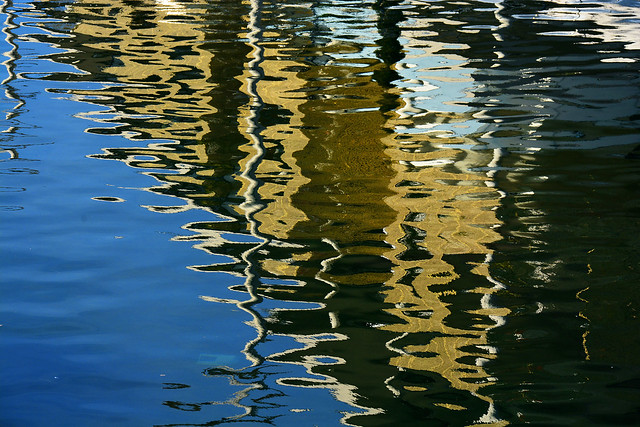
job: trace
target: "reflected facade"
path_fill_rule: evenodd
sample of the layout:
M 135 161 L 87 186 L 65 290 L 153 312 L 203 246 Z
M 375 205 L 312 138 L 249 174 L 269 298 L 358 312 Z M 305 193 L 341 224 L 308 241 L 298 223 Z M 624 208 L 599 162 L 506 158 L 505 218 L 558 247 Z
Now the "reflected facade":
M 206 208 L 223 220 L 185 224 L 191 234 L 176 239 L 194 242 L 196 248 L 226 256 L 229 262 L 189 266 L 200 271 L 222 271 L 245 278 L 236 302 L 210 295 L 201 296 L 205 301 L 235 303 L 250 315 L 258 336 L 244 348 L 251 372 L 270 364 L 291 364 L 305 367 L 306 376 L 275 379 L 280 386 L 324 388 L 355 409 L 342 418 L 375 414 L 376 422 L 397 420 L 403 400 L 437 420 L 450 412 L 466 421 L 500 422 L 491 412 L 492 401 L 480 392 L 489 377 L 481 365 L 495 355 L 485 336 L 506 311 L 487 302 L 498 285 L 486 269 L 492 253 L 486 245 L 501 238 L 493 230 L 499 197 L 486 173 L 472 171 L 493 161 L 493 152 L 440 148 L 440 144 L 477 144 L 462 137 L 424 132 L 421 120 L 433 113 L 420 105 L 423 90 L 453 91 L 463 98 L 473 80 L 457 66 L 435 86 L 420 86 L 405 70 L 428 71 L 429 64 L 420 61 L 440 50 L 411 37 L 433 22 L 411 19 L 407 38 L 399 38 L 408 19 L 395 2 L 379 2 L 366 9 L 328 4 L 309 9 L 294 5 L 279 11 L 271 5 L 248 2 L 224 12 L 245 17 L 217 28 L 212 10 L 192 6 L 179 13 L 178 5 L 154 11 L 156 16 L 118 46 L 97 46 L 98 50 L 114 52 L 114 66 L 100 70 L 126 85 L 101 91 L 102 97 L 121 96 L 112 121 L 124 119 L 125 124 L 89 132 L 115 132 L 152 144 L 129 148 L 108 148 L 92 157 L 121 160 L 160 181 L 149 190 L 183 199 L 174 206 L 148 206 L 151 210 L 167 213 Z M 271 354 L 260 349 L 267 340 L 293 339 L 303 344 L 301 349 Z M 448 126 L 474 120 L 468 111 L 448 111 L 444 104 L 435 121 Z M 159 92 L 158 110 L 134 111 L 145 93 Z M 240 376 L 243 370 L 212 366 L 205 374 Z M 106 37 L 119 34 L 130 22 L 116 20 Z M 94 34 L 90 22 L 74 29 L 77 34 Z M 244 403 L 249 413 L 260 418 L 260 406 Z M 464 57 L 444 55 L 444 60 L 464 65 Z M 188 24 L 181 13 L 206 17 Z M 162 46 L 163 56 L 149 47 L 146 59 L 143 46 Z M 124 114 L 145 120 L 138 126 Z M 229 40 L 224 43 L 208 43 L 206 39 Z M 458 394 L 442 393 L 451 386 Z M 409 55 L 400 54 L 402 42 Z

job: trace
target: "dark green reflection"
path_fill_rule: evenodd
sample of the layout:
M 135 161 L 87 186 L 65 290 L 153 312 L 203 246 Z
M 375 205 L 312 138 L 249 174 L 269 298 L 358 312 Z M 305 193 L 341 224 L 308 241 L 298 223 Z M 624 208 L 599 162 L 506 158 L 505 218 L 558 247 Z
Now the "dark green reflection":
M 517 415 L 524 421 L 548 424 L 581 423 L 592 425 L 631 425 L 638 421 L 638 353 L 640 342 L 637 338 L 638 284 L 637 256 L 638 200 L 627 196 L 637 190 L 640 166 L 636 161 L 624 158 L 619 148 L 586 152 L 560 151 L 528 156 L 512 154 L 504 159 L 503 166 L 510 169 L 499 174 L 498 183 L 511 194 L 505 199 L 501 215 L 505 220 L 503 231 L 508 238 L 497 246 L 496 259 L 492 266 L 494 275 L 509 284 L 509 291 L 499 295 L 502 303 L 513 308 L 514 314 L 499 334 L 492 337 L 501 349 L 502 356 L 490 368 L 501 380 L 492 392 L 501 409 L 510 417 Z M 519 398 L 508 400 L 504 397 L 518 392 Z

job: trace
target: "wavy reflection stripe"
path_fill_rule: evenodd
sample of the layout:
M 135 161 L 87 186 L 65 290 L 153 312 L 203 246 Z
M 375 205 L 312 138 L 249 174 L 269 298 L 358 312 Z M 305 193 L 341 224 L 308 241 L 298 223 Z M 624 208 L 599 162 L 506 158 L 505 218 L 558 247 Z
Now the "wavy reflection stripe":
M 329 285 L 333 289 L 325 295 L 324 299 L 330 299 L 337 293 L 338 289 L 338 285 L 332 282 L 321 277 L 322 274 L 327 272 L 328 268 L 337 260 L 343 256 L 342 252 L 338 246 L 335 242 L 327 238 L 322 238 L 321 240 L 326 243 L 330 245 L 338 254 L 337 256 L 325 259 L 321 261 L 321 268 L 316 274 L 314 278 Z M 330 321 L 333 328 L 335 328 L 340 324 L 335 313 L 330 313 Z
M 243 351 L 248 360 L 255 366 L 261 364 L 264 359 L 255 349 L 256 345 L 264 339 L 267 333 L 263 318 L 251 307 L 263 300 L 256 292 L 256 283 L 258 277 L 255 271 L 258 267 L 253 257 L 254 254 L 269 243 L 269 238 L 260 234 L 258 229 L 259 224 L 254 215 L 264 207 L 259 201 L 259 182 L 256 176 L 256 171 L 265 153 L 265 149 L 258 120 L 260 112 L 264 103 L 257 90 L 257 85 L 264 74 L 261 65 L 263 58 L 263 49 L 261 45 L 262 30 L 260 24 L 262 2 L 258 0 L 251 0 L 248 27 L 249 31 L 247 35 L 248 45 L 252 48 L 251 59 L 247 65 L 249 73 L 247 80 L 247 91 L 250 98 L 249 105 L 249 113 L 246 118 L 247 128 L 246 132 L 250 137 L 254 154 L 247 162 L 245 168 L 240 177 L 248 183 L 247 188 L 243 195 L 245 201 L 239 207 L 244 210 L 245 218 L 250 228 L 251 235 L 262 241 L 242 254 L 242 258 L 246 265 L 245 271 L 245 286 L 250 298 L 236 305 L 249 314 L 253 317 L 252 323 L 258 333 L 256 338 L 247 342 Z
M 0 13 L 6 16 L 3 24 L 2 33 L 4 33 L 7 44 L 11 46 L 10 50 L 3 53 L 3 55 L 8 58 L 2 63 L 7 70 L 8 75 L 1 83 L 5 88 L 5 96 L 9 99 L 17 101 L 17 103 L 12 109 L 12 111 L 7 113 L 6 119 L 9 119 L 16 114 L 16 110 L 24 105 L 25 101 L 14 95 L 8 83 L 9 83 L 17 79 L 15 71 L 16 66 L 15 63 L 18 58 L 19 60 L 18 47 L 15 41 L 16 36 L 12 31 L 20 27 L 14 23 L 16 15 L 8 10 L 12 5 L 12 0 L 5 0 L 0 7 Z

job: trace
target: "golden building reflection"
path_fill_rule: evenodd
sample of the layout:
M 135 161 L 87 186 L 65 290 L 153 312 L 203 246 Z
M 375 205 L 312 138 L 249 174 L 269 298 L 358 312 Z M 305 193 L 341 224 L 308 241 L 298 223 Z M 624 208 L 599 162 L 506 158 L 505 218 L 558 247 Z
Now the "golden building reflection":
M 203 30 L 203 22 L 194 21 L 195 16 L 207 17 L 207 2 L 191 2 L 187 10 L 181 2 L 168 1 L 135 5 L 125 2 L 98 1 L 73 3 L 73 12 L 83 17 L 74 29 L 74 34 L 83 44 L 83 48 L 93 50 L 94 57 L 81 57 L 77 66 L 98 76 L 108 76 L 118 84 L 106 91 L 105 96 L 112 96 L 112 104 L 118 111 L 119 117 L 109 117 L 110 122 L 117 123 L 117 119 L 144 119 L 144 126 L 139 126 L 130 133 L 124 133 L 128 137 L 161 140 L 200 140 L 210 130 L 206 121 L 199 119 L 206 114 L 213 114 L 209 92 L 212 88 L 211 52 L 203 48 L 206 34 Z M 185 41 L 189 41 L 189 48 L 185 47 Z
M 384 292 L 386 300 L 395 304 L 389 311 L 402 321 L 382 328 L 402 334 L 390 344 L 398 354 L 390 363 L 401 368 L 437 372 L 449 381 L 453 387 L 470 392 L 489 402 L 490 398 L 481 396 L 480 389 L 492 379 L 482 366 L 487 360 L 495 357 L 495 350 L 488 341 L 487 332 L 501 323 L 500 318 L 509 312 L 491 304 L 491 295 L 503 286 L 490 277 L 488 266 L 493 252 L 486 245 L 501 239 L 494 229 L 499 223 L 495 215 L 500 196 L 497 190 L 486 184 L 487 176 L 469 169 L 489 164 L 493 159 L 488 151 L 473 152 L 454 149 L 435 149 L 433 145 L 445 142 L 459 144 L 455 139 L 430 141 L 422 136 L 390 145 L 388 153 L 395 158 L 397 174 L 390 183 L 397 193 L 388 199 L 389 205 L 394 207 L 398 213 L 397 220 L 386 228 L 394 249 L 385 255 L 398 265 Z M 408 335 L 430 333 L 432 338 L 421 343 L 408 339 L 411 344 L 402 345 Z M 465 406 L 444 402 L 436 403 L 455 410 L 465 410 Z M 404 386 L 408 391 L 425 391 L 425 386 Z M 468 299 L 477 302 L 476 307 L 468 307 Z M 457 256 L 464 261 L 454 265 Z
M 411 54 L 396 66 L 408 86 L 396 89 L 402 102 L 387 125 L 395 131 L 386 140 L 386 154 L 392 159 L 395 175 L 388 184 L 395 194 L 386 201 L 397 213 L 396 220 L 385 228 L 394 249 L 385 254 L 396 266 L 384 292 L 386 300 L 395 306 L 387 310 L 402 321 L 382 327 L 400 334 L 388 344 L 398 354 L 389 363 L 402 369 L 436 372 L 445 378 L 454 388 L 467 391 L 489 404 L 487 412 L 477 419 L 478 423 L 498 425 L 507 424 L 496 417 L 492 399 L 482 394 L 480 389 L 495 380 L 483 367 L 497 352 L 488 339 L 488 332 L 503 323 L 508 310 L 494 305 L 491 294 L 505 287 L 490 276 L 489 265 L 493 255 L 489 244 L 502 239 L 496 228 L 501 224 L 496 215 L 502 195 L 491 178 L 500 159 L 500 150 L 485 150 L 472 136 L 480 126 L 472 109 L 460 107 L 472 93 L 473 80 L 464 57 L 450 51 L 450 45 L 434 40 L 424 43 L 418 31 L 403 32 L 405 48 Z M 394 393 L 425 392 L 429 388 L 419 384 L 406 384 Z M 433 403 L 455 411 L 469 410 L 464 404 L 447 400 Z M 413 25 L 433 28 L 434 19 L 426 19 Z M 412 335 L 429 338 L 416 339 Z
M 205 2 L 184 4 L 169 2 L 133 7 L 117 0 L 96 9 L 96 3 L 74 3 L 73 10 L 84 18 L 74 31 L 94 52 L 112 55 L 99 70 L 88 61 L 78 67 L 119 82 L 99 92 L 111 110 L 91 115 L 91 119 L 112 124 L 114 128 L 92 128 L 89 132 L 112 133 L 145 143 L 138 147 L 108 148 L 93 157 L 120 160 L 159 181 L 147 190 L 181 199 L 176 206 L 147 206 L 152 212 L 169 213 L 201 208 L 216 215 L 215 221 L 185 224 L 191 235 L 176 237 L 212 254 L 224 255 L 229 261 L 189 267 L 199 271 L 223 271 L 246 279 L 242 286 L 234 285 L 238 299 L 201 295 L 204 301 L 235 304 L 250 315 L 258 336 L 244 347 L 251 369 L 267 362 L 304 366 L 308 378 L 279 377 L 278 385 L 328 389 L 337 400 L 357 409 L 344 415 L 343 422 L 358 414 L 398 416 L 391 401 L 401 399 L 419 407 L 469 413 L 468 419 L 503 425 L 491 412 L 492 402 L 481 390 L 492 379 L 482 365 L 496 354 L 486 335 L 507 311 L 492 305 L 490 295 L 502 286 L 490 277 L 488 266 L 492 253 L 488 246 L 500 238 L 494 228 L 500 223 L 494 214 L 501 195 L 481 168 L 497 161 L 498 152 L 464 149 L 475 144 L 473 140 L 433 133 L 397 133 L 397 127 L 419 127 L 422 121 L 465 124 L 473 118 L 467 113 L 441 111 L 430 115 L 406 114 L 417 109 L 403 93 L 407 91 L 371 77 L 394 73 L 394 64 L 366 53 L 367 45 L 342 36 L 326 44 L 288 30 L 278 22 L 313 21 L 313 10 L 292 5 L 280 13 L 262 10 L 260 1 L 246 1 L 224 6 L 244 17 L 219 27 L 223 14 Z M 471 394 L 473 409 L 461 400 L 431 394 L 423 376 L 400 381 L 395 376 L 404 370 L 433 374 L 454 390 Z M 260 343 L 277 336 L 290 337 L 303 347 L 262 355 Z M 382 7 L 361 19 L 378 20 L 379 25 L 395 25 Z M 355 28 L 353 32 L 373 45 L 380 30 Z M 232 375 L 221 367 L 210 367 L 207 375 Z M 264 315 L 257 309 L 266 301 L 277 306 Z M 118 9 L 105 26 L 103 10 Z M 356 328 L 351 311 L 364 313 Z

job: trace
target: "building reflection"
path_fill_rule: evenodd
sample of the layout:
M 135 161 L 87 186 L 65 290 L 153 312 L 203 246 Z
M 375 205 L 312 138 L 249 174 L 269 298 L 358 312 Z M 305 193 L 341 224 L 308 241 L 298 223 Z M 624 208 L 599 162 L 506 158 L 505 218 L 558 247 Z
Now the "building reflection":
M 184 224 L 188 234 L 176 238 L 228 261 L 189 267 L 200 272 L 217 271 L 243 278 L 243 284 L 230 286 L 237 298 L 203 295 L 205 302 L 237 304 L 256 329 L 256 338 L 245 345 L 246 367 L 209 366 L 203 373 L 247 386 L 224 403 L 244 408 L 240 420 L 270 422 L 284 410 L 271 401 L 294 395 L 297 389 L 324 389 L 347 408 L 341 411 L 342 422 L 364 425 L 427 419 L 502 424 L 492 412 L 493 401 L 481 391 L 491 378 L 482 365 L 496 356 L 487 333 L 500 324 L 507 311 L 493 305 L 491 295 L 502 286 L 489 275 L 490 244 L 500 239 L 495 212 L 501 196 L 482 167 L 496 163 L 500 152 L 476 150 L 478 141 L 459 129 L 478 126 L 470 108 L 431 108 L 423 95 L 429 91 L 464 97 L 474 83 L 463 69 L 464 57 L 446 52 L 448 40 L 426 44 L 419 34 L 442 23 L 440 18 L 408 19 L 395 1 L 379 1 L 369 9 L 330 5 L 300 6 L 296 3 L 273 5 L 257 1 L 197 3 L 165 2 L 153 5 L 77 3 L 71 7 L 80 22 L 74 29 L 76 48 L 87 50 L 70 58 L 95 78 L 115 83 L 100 91 L 76 91 L 78 97 L 109 108 L 86 116 L 99 124 L 87 132 L 124 136 L 138 146 L 106 148 L 93 158 L 118 160 L 156 179 L 157 183 L 146 189 L 181 201 L 146 207 L 157 213 L 171 213 L 199 209 L 212 213 L 212 220 Z M 428 73 L 434 55 L 450 65 L 446 73 L 431 82 L 411 77 L 411 66 Z M 174 408 L 204 403 L 171 401 Z M 400 53 L 400 33 L 408 56 Z M 274 342 L 286 348 L 275 351 L 269 346 Z M 275 375 L 271 367 L 289 367 Z M 304 411 L 319 410 L 310 401 Z
M 629 4 L 604 2 L 585 4 L 558 0 L 541 2 L 536 8 L 506 0 L 495 10 L 497 43 L 493 67 L 474 72 L 479 121 L 478 140 L 503 152 L 493 178 L 498 188 L 504 192 L 500 210 L 505 223 L 501 230 L 505 240 L 493 245 L 497 253 L 489 271 L 511 288 L 501 301 L 516 313 L 492 340 L 501 350 L 501 356 L 492 367 L 502 383 L 490 388 L 502 414 L 523 423 L 534 422 L 549 424 L 564 422 L 550 413 L 559 396 L 573 396 L 582 403 L 563 411 L 562 417 L 578 423 L 628 423 L 637 407 L 612 396 L 638 375 L 634 368 L 595 378 L 592 373 L 618 366 L 631 366 L 636 343 L 622 337 L 637 328 L 627 320 L 634 317 L 638 301 L 627 285 L 634 281 L 627 254 L 635 245 L 623 236 L 635 233 L 629 231 L 628 211 L 615 202 L 623 185 L 621 181 L 637 173 L 637 167 L 624 161 L 637 138 L 638 84 L 637 23 L 626 19 Z M 510 401 L 504 397 L 512 391 L 507 384 L 525 383 L 519 401 Z M 589 400 L 593 398 L 612 409 L 609 416 L 601 408 L 590 408 Z M 612 311 L 610 302 L 614 295 L 625 302 L 624 307 Z M 576 378 L 571 384 L 563 382 L 562 376 Z M 585 384 L 577 397 L 575 384 Z M 609 210 L 616 204 L 616 214 Z M 535 38 L 536 49 L 530 49 Z

